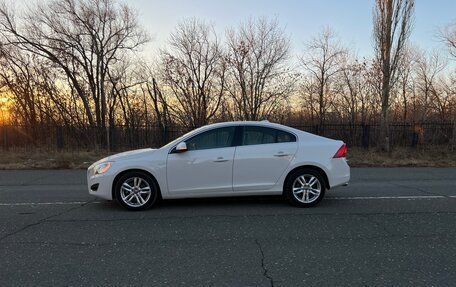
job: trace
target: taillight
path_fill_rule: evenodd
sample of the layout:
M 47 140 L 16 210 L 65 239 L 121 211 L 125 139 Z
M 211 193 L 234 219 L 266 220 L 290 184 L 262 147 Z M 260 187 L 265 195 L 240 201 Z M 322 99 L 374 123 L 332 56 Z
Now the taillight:
M 346 157 L 347 149 L 345 142 L 339 149 L 336 153 L 333 158 L 344 158 Z

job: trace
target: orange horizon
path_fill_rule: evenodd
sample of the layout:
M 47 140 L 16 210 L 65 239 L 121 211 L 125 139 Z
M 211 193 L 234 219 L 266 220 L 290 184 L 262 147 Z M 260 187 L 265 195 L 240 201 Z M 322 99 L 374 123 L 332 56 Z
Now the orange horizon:
M 11 101 L 10 100 L 7 96 L 3 95 L 0 95 L 0 124 L 2 124 L 7 123 L 10 119 L 10 105 Z

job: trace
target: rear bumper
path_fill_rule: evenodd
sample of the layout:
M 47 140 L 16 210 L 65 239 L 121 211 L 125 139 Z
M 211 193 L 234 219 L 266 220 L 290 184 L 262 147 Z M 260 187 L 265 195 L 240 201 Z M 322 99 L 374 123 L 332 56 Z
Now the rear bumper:
M 336 159 L 331 159 L 331 166 L 330 175 L 328 179 L 329 181 L 330 187 L 332 188 L 343 185 L 348 185 L 348 183 L 350 179 L 350 168 L 345 158 L 334 158 Z

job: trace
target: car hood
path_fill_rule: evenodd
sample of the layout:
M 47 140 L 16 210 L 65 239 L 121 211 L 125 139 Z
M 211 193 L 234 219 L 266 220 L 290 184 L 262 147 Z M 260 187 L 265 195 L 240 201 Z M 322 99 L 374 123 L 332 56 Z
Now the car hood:
M 111 161 L 115 161 L 128 160 L 142 157 L 146 154 L 154 153 L 152 152 L 156 151 L 156 149 L 148 148 L 144 148 L 146 149 L 141 149 L 124 152 L 112 155 L 104 158 L 96 162 L 95 164 L 103 162 Z

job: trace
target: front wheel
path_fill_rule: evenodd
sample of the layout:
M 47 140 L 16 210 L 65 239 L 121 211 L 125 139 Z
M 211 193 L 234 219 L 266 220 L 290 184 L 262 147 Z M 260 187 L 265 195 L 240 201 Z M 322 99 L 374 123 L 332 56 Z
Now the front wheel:
M 128 172 L 121 177 L 116 183 L 115 188 L 115 194 L 116 198 L 120 205 L 127 209 L 132 210 L 142 210 L 146 209 L 150 207 L 157 201 L 158 195 L 158 190 L 156 186 L 155 181 L 148 175 L 144 173 L 140 172 Z
M 302 169 L 294 172 L 289 178 L 286 185 L 285 189 L 285 193 L 290 203 L 295 206 L 302 207 L 310 207 L 314 206 L 320 202 L 324 196 L 325 192 L 325 185 L 321 174 L 315 170 L 309 169 Z

